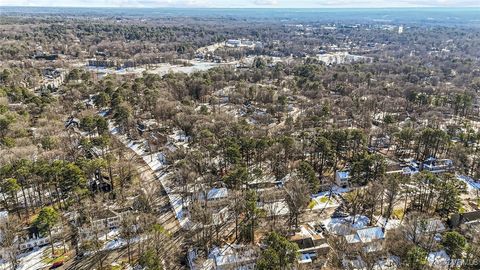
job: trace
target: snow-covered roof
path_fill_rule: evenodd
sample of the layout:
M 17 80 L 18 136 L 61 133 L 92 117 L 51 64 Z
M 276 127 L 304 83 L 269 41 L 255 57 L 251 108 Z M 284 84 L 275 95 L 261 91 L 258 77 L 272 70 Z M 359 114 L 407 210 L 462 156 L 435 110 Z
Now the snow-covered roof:
M 350 172 L 348 171 L 337 171 L 338 176 L 342 179 L 348 179 L 349 177 Z
M 444 224 L 441 220 L 437 219 L 429 219 L 425 221 L 421 221 L 420 225 L 417 229 L 417 233 L 419 234 L 424 233 L 431 233 L 442 232 L 446 230 L 446 228 Z
M 267 212 L 267 216 L 277 216 L 288 215 L 289 213 L 289 209 L 288 204 L 284 201 L 276 201 L 274 202 L 269 202 L 261 204 L 262 205 L 258 204 L 259 208 L 263 209 Z
M 419 173 L 418 166 L 417 167 L 411 166 L 407 166 L 402 169 L 403 174 L 412 175 L 418 173 Z
M 228 267 L 228 265 L 235 264 L 236 266 L 253 264 L 257 258 L 255 250 L 251 247 L 246 246 L 242 245 L 228 245 L 221 247 L 216 247 L 210 252 L 209 258 L 213 258 L 217 267 L 221 269 L 224 267 Z
M 368 266 L 361 257 L 356 257 L 358 258 L 347 260 L 349 259 L 345 259 L 341 262 L 345 268 L 359 270 L 365 270 L 369 269 L 378 270 L 393 270 L 397 269 L 399 264 L 400 264 L 400 260 L 399 258 L 394 256 L 390 256 L 390 257 L 377 260 L 373 266 L 373 268 L 368 267 Z
M 312 262 L 312 258 L 315 258 L 311 255 L 313 254 L 307 253 L 302 253 L 300 254 L 299 263 L 301 264 L 310 263 Z
M 460 259 L 450 261 L 450 257 L 449 256 L 444 249 L 439 251 L 429 253 L 427 258 L 430 266 L 434 268 L 435 269 L 446 269 L 450 267 L 455 268 L 456 266 L 460 266 L 462 262 Z
M 380 240 L 385 238 L 384 233 L 381 227 L 371 227 L 362 229 L 356 231 L 356 233 L 350 235 L 346 235 L 345 237 L 348 243 L 368 243 L 372 242 L 376 240 Z
M 0 220 L 7 219 L 8 217 L 8 211 L 0 211 Z
M 468 176 L 462 175 L 457 175 L 457 179 L 466 183 L 467 185 L 468 190 L 471 191 L 480 190 L 480 182 L 475 181 L 474 179 Z
M 366 227 L 369 223 L 369 217 L 358 215 L 354 217 L 352 216 L 341 218 L 331 218 L 323 220 L 322 222 L 330 233 L 341 235 L 347 235 L 351 234 L 356 230 L 362 229 Z M 355 219 L 354 223 L 351 222 Z
M 379 217 L 377 220 L 377 226 L 384 227 L 385 227 L 386 230 L 391 230 L 397 228 L 401 225 L 401 221 L 397 219 L 389 219 L 386 225 L 385 226 L 386 219 L 383 217 Z
M 371 242 L 377 240 L 384 239 L 385 237 L 382 228 L 378 227 L 371 227 L 369 228 L 368 228 L 357 230 L 356 234 L 360 240 L 361 242 L 366 243 Z
M 228 197 L 228 192 L 227 188 L 223 187 L 221 188 L 212 188 L 212 189 L 208 191 L 207 195 L 207 199 L 210 200 L 212 200 L 224 198 Z

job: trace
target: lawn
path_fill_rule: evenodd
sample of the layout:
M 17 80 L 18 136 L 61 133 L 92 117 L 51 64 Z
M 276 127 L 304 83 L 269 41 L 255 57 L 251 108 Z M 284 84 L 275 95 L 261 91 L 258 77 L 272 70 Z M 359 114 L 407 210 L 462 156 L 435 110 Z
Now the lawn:
M 64 253 L 63 252 L 63 248 L 59 249 L 55 249 L 54 251 L 54 253 L 53 257 L 50 251 L 52 250 L 50 249 L 46 249 L 44 253 L 44 258 L 43 256 L 42 262 L 46 264 L 47 265 L 51 265 L 55 263 L 63 261 L 64 262 L 68 260 L 71 256 L 71 251 L 66 250 L 68 251 Z

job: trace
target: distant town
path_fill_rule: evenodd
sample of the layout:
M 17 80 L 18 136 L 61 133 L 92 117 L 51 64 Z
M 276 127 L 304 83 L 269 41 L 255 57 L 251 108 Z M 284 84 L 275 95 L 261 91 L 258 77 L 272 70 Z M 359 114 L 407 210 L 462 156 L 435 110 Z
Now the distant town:
M 307 13 L 273 13 L 271 18 L 258 11 L 237 11 L 227 15 L 178 13 L 174 10 L 164 16 L 115 11 L 83 9 L 0 8 L 0 156 L 0 269 L 25 270 L 50 269 L 146 269 L 238 270 L 253 269 L 363 269 L 368 270 L 480 269 L 480 26 L 454 9 L 441 11 L 456 17 L 455 21 L 443 20 L 427 9 L 415 19 L 405 14 L 385 21 L 369 10 L 339 10 L 338 19 Z

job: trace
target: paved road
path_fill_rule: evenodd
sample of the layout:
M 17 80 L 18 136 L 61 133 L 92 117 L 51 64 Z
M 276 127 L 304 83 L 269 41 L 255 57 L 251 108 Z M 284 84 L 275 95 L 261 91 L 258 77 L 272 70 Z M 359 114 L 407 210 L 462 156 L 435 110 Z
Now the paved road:
M 178 270 L 187 268 L 182 264 L 182 260 L 185 256 L 184 233 L 179 223 L 176 219 L 165 191 L 163 189 L 159 183 L 161 190 L 155 203 L 156 209 L 157 223 L 162 225 L 167 230 L 171 233 L 172 237 L 168 244 L 169 245 L 166 249 L 167 256 L 174 259 L 168 259 L 168 264 L 167 269 Z M 117 261 L 122 257 L 126 257 L 126 248 L 122 248 L 115 250 L 103 251 L 76 261 L 72 260 L 68 262 L 60 269 L 77 270 L 88 270 L 97 268 L 99 264 L 99 260 L 104 259 L 104 266 Z M 135 160 L 140 179 L 140 183 L 145 183 L 145 186 L 153 181 L 159 181 L 152 170 L 143 160 L 140 156 L 136 155 L 134 151 L 124 146 L 124 151 L 128 152 L 137 156 L 136 160 Z

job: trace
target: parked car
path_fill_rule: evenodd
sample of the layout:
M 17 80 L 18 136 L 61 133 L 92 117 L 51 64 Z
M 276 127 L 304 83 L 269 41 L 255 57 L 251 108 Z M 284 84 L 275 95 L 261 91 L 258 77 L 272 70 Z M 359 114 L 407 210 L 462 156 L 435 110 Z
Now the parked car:
M 52 264 L 53 265 L 49 268 L 51 269 L 55 269 L 63 265 L 64 264 L 63 260 L 59 261 L 58 261 Z

